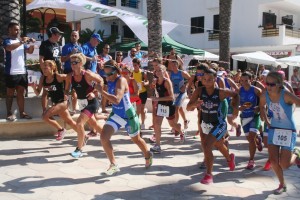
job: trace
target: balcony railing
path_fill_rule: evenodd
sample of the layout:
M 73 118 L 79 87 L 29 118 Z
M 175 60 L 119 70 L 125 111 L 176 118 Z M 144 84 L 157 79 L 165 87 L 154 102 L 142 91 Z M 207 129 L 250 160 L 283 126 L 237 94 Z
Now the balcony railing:
M 123 36 L 122 41 L 122 43 L 127 43 L 136 42 L 139 40 L 136 38 L 124 38 Z
M 209 33 L 208 38 L 209 41 L 214 41 L 219 40 L 219 33 Z
M 122 0 L 121 2 L 121 6 L 127 7 L 134 8 L 138 9 L 139 0 Z
M 299 38 L 300 38 L 300 31 L 298 30 L 286 29 L 285 31 L 285 35 L 290 37 Z
M 262 32 L 262 37 L 272 37 L 279 36 L 279 28 L 273 28 L 271 29 L 263 29 Z

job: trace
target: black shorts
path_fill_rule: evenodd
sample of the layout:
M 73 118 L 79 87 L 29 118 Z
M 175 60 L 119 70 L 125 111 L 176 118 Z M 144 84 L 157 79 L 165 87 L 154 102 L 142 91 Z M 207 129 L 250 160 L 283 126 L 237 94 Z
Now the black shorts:
M 21 74 L 17 75 L 5 75 L 6 87 L 9 88 L 16 88 L 17 86 L 21 86 L 25 88 L 29 87 L 28 86 L 28 79 L 27 74 Z
M 146 104 L 148 93 L 147 95 L 147 91 L 140 93 L 139 96 L 142 102 L 142 104 Z
M 91 100 L 88 100 L 88 104 L 81 112 L 85 113 L 87 116 L 91 118 L 98 110 L 99 106 L 99 102 L 98 102 L 97 98 L 95 98 Z

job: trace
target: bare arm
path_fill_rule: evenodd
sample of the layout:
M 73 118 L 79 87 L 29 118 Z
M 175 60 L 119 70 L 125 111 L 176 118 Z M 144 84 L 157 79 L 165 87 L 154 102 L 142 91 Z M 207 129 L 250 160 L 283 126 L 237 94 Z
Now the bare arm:
M 37 87 L 36 84 L 33 84 L 32 87 L 36 96 L 40 96 L 39 95 L 43 87 L 43 84 L 44 76 L 41 76 L 39 81 L 39 85 Z
M 263 122 L 264 121 L 266 122 L 269 127 L 270 125 L 270 123 L 267 117 L 266 106 L 266 91 L 262 93 L 260 97 L 259 108 L 260 106 L 260 116 Z
M 284 95 L 284 99 L 287 104 L 297 104 L 295 105 L 300 106 L 300 98 L 288 91 L 285 91 Z
M 195 91 L 190 99 L 190 100 L 187 105 L 186 109 L 188 110 L 186 111 L 192 111 L 196 108 L 200 106 L 203 101 L 199 98 L 202 92 L 202 87 L 197 87 Z

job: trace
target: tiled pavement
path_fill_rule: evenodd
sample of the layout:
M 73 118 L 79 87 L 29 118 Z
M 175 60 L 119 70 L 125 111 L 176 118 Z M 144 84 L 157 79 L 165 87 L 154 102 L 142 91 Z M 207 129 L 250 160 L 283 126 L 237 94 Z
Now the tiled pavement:
M 144 158 L 139 150 L 122 131 L 114 135 L 112 139 L 116 157 L 121 170 L 116 176 L 108 177 L 99 174 L 108 168 L 108 162 L 99 141 L 99 137 L 90 139 L 84 150 L 85 156 L 77 160 L 73 158 L 68 154 L 74 150 L 76 142 L 75 134 L 71 130 L 62 142 L 57 142 L 51 137 L 23 139 L 17 140 L 2 140 L 0 146 L 0 200 L 29 199 L 57 199 L 62 200 L 73 199 L 99 199 L 103 200 L 120 199 L 136 200 L 147 199 L 151 200 L 186 199 L 253 199 L 257 200 L 264 199 L 299 199 L 300 191 L 300 170 L 295 166 L 284 172 L 287 182 L 288 192 L 278 196 L 273 195 L 272 191 L 278 187 L 278 183 L 272 171 L 266 172 L 261 170 L 266 160 L 266 149 L 261 153 L 257 153 L 256 158 L 257 167 L 253 171 L 245 170 L 248 154 L 248 147 L 244 137 L 237 138 L 232 134 L 230 145 L 231 151 L 236 154 L 237 166 L 235 172 L 229 172 L 227 164 L 218 151 L 214 151 L 215 158 L 214 173 L 214 184 L 207 186 L 199 183 L 205 171 L 199 169 L 199 163 L 204 158 L 200 150 L 199 139 L 193 139 L 194 130 L 196 130 L 196 113 L 191 112 L 187 114 L 191 120 L 188 137 L 184 144 L 174 143 L 173 138 L 169 133 L 168 122 L 164 120 L 162 146 L 164 152 L 160 155 L 155 155 L 153 166 L 149 169 L 144 169 Z M 144 138 L 148 138 L 153 131 L 147 130 L 144 134 Z M 146 124 L 151 125 L 151 114 L 148 113 Z M 300 109 L 298 108 L 296 114 L 300 118 Z M 297 127 L 300 128 L 300 122 Z

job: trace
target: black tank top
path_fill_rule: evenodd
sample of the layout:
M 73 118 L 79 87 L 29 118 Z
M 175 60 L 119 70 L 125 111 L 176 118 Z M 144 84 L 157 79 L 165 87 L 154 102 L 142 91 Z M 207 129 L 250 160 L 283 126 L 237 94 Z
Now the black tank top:
M 74 73 L 72 76 L 72 87 L 76 92 L 78 100 L 79 99 L 84 99 L 88 98 L 86 97 L 88 93 L 92 92 L 94 88 L 93 85 L 89 85 L 87 82 L 85 78 L 85 70 L 84 72 L 83 70 L 82 75 L 80 82 L 77 82 L 74 77 Z
M 215 124 L 219 122 L 220 113 L 221 111 L 220 106 L 221 108 L 221 103 L 219 95 L 219 88 L 215 88 L 215 89 L 212 95 L 208 95 L 205 87 L 202 87 L 202 92 L 200 96 L 200 99 L 203 100 L 203 103 L 201 107 L 201 119 L 206 123 L 210 123 Z
M 56 104 L 64 101 L 64 85 L 62 81 L 61 83 L 57 81 L 56 74 L 54 74 L 54 77 L 52 82 L 51 83 L 47 83 L 46 80 L 47 77 L 44 77 L 43 84 L 44 89 L 47 91 L 48 91 L 48 98 L 49 96 L 52 102 L 52 103 Z
M 166 80 L 165 78 L 162 83 L 163 84 L 158 84 L 158 80 L 156 84 L 156 89 L 159 96 L 160 97 L 164 97 L 169 95 L 168 92 L 168 91 L 165 87 L 164 85 Z M 173 105 L 173 101 L 159 101 L 158 103 L 162 105 L 169 105 L 167 106 Z

